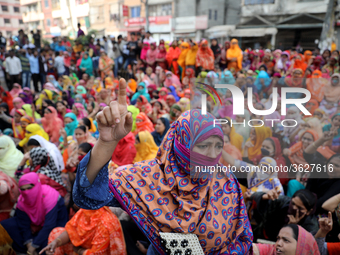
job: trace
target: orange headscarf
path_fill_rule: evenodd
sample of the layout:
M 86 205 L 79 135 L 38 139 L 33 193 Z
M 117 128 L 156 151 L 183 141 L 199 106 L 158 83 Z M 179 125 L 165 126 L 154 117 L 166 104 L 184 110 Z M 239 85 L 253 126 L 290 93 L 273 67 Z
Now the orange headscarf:
M 154 131 L 154 127 L 153 124 L 148 117 L 144 112 L 140 112 L 137 116 L 136 119 L 140 119 L 143 121 L 141 122 L 136 122 L 136 125 L 137 127 L 134 133 L 135 134 L 136 134 L 142 131 L 149 131 L 150 133 Z
M 185 42 L 183 42 L 183 44 L 182 42 L 180 46 L 181 52 L 181 53 L 177 61 L 178 63 L 182 68 L 182 79 L 185 75 L 185 70 L 186 62 L 185 64 L 186 57 L 190 49 L 190 47 L 189 43 Z
M 304 60 L 307 65 L 310 58 L 311 58 L 313 53 L 309 50 L 306 50 L 304 53 Z
M 297 59 L 294 60 L 294 64 L 293 68 L 296 69 L 296 68 L 301 69 L 302 69 L 304 73 L 305 71 L 306 70 L 308 66 L 305 62 L 304 60 L 304 56 L 301 54 L 297 54 L 300 56 L 301 60 Z
M 116 216 L 112 213 L 108 207 L 103 207 L 96 210 L 90 210 L 80 209 L 65 226 L 65 228 L 69 236 L 71 243 L 76 247 L 81 247 L 86 249 L 83 255 L 92 254 L 101 254 L 122 255 L 126 255 L 126 249 L 124 237 L 120 222 Z
M 242 51 L 239 46 L 238 44 L 238 40 L 237 39 L 233 39 L 232 38 L 230 47 L 227 51 L 226 56 L 227 60 L 229 58 L 237 58 L 237 62 L 228 62 L 228 69 L 231 69 L 229 68 L 234 67 L 236 71 L 236 72 L 242 69 L 242 62 L 243 58 Z
M 203 40 L 201 43 L 201 44 L 196 56 L 196 67 L 201 67 L 207 70 L 214 70 L 214 56 L 213 52 L 208 46 L 208 42 L 207 40 Z
M 311 108 L 310 110 L 310 112 L 313 116 L 315 110 L 319 108 L 319 104 L 317 100 L 316 99 L 312 99 L 308 101 L 306 105 L 308 108 L 309 104 Z
M 254 127 L 256 135 L 256 139 L 255 143 L 253 147 L 248 148 L 248 159 L 252 161 L 256 156 L 261 155 L 261 150 L 262 144 L 265 139 L 270 137 L 272 136 L 272 132 L 270 128 L 271 127 L 259 126 L 258 127 Z M 246 141 L 250 141 L 250 137 L 249 139 Z
M 131 90 L 131 91 L 135 93 L 137 88 L 137 82 L 133 79 L 129 79 L 128 84 L 128 85 Z

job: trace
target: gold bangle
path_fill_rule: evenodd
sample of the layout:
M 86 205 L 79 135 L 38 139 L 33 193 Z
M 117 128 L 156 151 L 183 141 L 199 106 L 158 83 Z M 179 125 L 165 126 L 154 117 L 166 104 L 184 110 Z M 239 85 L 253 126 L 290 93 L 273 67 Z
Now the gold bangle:
M 62 241 L 58 236 L 57 241 L 57 245 L 59 240 L 60 241 L 60 245 L 58 246 L 61 246 L 62 242 Z

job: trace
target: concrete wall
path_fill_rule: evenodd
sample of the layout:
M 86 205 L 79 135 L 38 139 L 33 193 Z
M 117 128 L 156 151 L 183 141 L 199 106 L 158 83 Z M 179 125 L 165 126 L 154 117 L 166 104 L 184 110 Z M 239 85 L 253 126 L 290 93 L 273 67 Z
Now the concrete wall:
M 244 5 L 244 0 L 242 0 L 242 17 L 249 17 L 255 14 L 262 15 L 262 16 L 269 15 L 283 15 L 287 14 L 310 13 L 325 13 L 327 8 L 328 0 L 315 1 L 315 0 L 306 1 L 288 0 L 275 0 L 273 4 L 264 4 L 248 5 Z

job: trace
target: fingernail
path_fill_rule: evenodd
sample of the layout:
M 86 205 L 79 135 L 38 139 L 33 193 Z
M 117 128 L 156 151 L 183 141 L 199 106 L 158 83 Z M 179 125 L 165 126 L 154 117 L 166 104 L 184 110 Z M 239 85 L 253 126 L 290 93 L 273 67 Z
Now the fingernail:
M 116 126 L 114 125 L 110 126 L 113 128 Z
M 120 119 L 118 117 L 116 120 L 116 123 L 120 123 Z

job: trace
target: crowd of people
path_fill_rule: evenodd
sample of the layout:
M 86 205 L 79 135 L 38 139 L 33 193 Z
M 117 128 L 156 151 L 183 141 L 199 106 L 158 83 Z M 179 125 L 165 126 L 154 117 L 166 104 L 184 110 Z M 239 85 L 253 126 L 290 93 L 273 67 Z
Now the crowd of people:
M 37 35 L 33 44 L 28 40 L 17 48 L 1 47 L 0 61 L 3 80 L 0 89 L 0 250 L 7 254 L 178 254 L 287 254 L 340 254 L 340 248 L 340 111 L 340 75 L 338 50 L 311 51 L 256 49 L 241 49 L 237 40 L 233 39 L 219 46 L 217 39 L 196 41 L 186 39 L 175 40 L 169 45 L 162 40 L 157 44 L 150 33 L 131 35 L 129 40 L 122 36 L 98 39 L 90 38 L 86 44 L 81 43 L 84 32 L 78 31 L 78 38 L 73 44 L 66 38 L 53 38 L 51 45 L 42 46 L 36 42 L 41 39 Z M 286 87 L 303 88 L 310 90 L 311 98 L 304 106 L 312 115 L 305 115 L 295 105 L 287 105 L 287 115 L 281 115 L 281 89 Z M 245 115 L 234 115 L 232 94 L 229 89 L 214 88 L 217 83 L 237 86 L 244 93 Z M 195 166 L 209 166 L 220 165 L 235 167 L 239 172 L 195 173 Z M 271 115 L 256 115 L 249 110 L 247 96 L 251 93 L 254 109 L 269 110 L 273 103 L 274 91 L 277 91 L 278 104 Z M 202 114 L 198 106 L 204 93 L 216 96 L 207 98 L 207 115 Z M 295 99 L 304 98 L 303 93 L 287 93 L 287 98 Z M 304 171 L 283 171 L 281 166 L 296 167 Z M 265 171 L 264 166 L 281 167 L 281 171 Z M 227 120 L 222 124 L 213 126 L 215 118 Z M 247 166 L 253 170 L 247 173 L 238 170 Z M 324 169 L 324 175 L 313 169 Z M 233 122 L 246 124 L 233 126 Z M 271 119 L 281 120 L 272 124 Z M 179 235 L 168 236 L 170 232 Z

